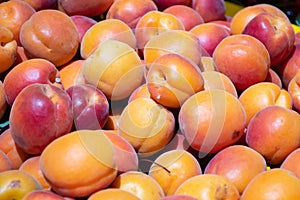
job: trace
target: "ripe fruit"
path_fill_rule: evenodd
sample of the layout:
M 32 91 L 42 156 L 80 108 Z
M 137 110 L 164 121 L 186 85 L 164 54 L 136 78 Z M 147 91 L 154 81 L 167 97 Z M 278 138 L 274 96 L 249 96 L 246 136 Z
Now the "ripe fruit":
M 300 179 L 295 176 L 294 174 L 287 170 L 278 168 L 276 168 L 263 172 L 262 172 L 252 179 L 245 189 L 241 197 L 241 200 L 247 200 L 258 199 L 262 200 L 279 199 L 300 199 L 300 194 L 299 190 L 300 186 Z
M 139 155 L 150 155 L 155 153 L 165 147 L 165 145 L 169 143 L 174 135 L 175 125 L 175 119 L 173 113 L 168 110 L 160 105 L 150 98 L 139 98 L 127 104 L 122 113 L 118 122 L 118 130 L 119 134 L 127 140 L 135 149 Z
M 27 173 L 19 170 L 7 170 L 9 171 L 0 172 L 0 199 L 11 200 L 22 200 L 25 195 L 30 192 L 36 190 L 41 190 L 42 188 L 40 184 L 33 177 Z
M 133 194 L 130 192 L 123 189 L 115 188 L 106 188 L 108 189 L 103 189 L 98 191 L 94 193 L 90 196 L 89 196 L 87 200 L 126 200 L 137 200 L 141 199 L 139 198 L 134 194 Z
M 191 177 L 196 176 L 202 174 L 201 166 L 194 156 L 186 150 L 171 150 L 163 153 L 158 156 L 150 167 L 148 174 L 152 177 L 159 183 L 163 190 L 165 195 L 173 195 L 177 189 L 180 184 Z
M 300 129 L 299 125 L 300 121 L 300 115 L 296 112 L 290 109 L 279 106 L 272 105 L 274 106 L 269 106 L 259 111 L 250 121 L 247 127 L 246 136 L 246 141 L 249 146 L 264 156 L 267 162 L 272 165 L 277 165 L 281 163 L 291 152 L 300 146 Z
M 215 174 L 220 175 L 224 177 L 228 180 L 235 185 L 241 195 L 243 193 L 244 189 L 247 185 L 252 179 L 254 177 L 261 172 L 265 171 L 267 168 L 266 162 L 263 156 L 254 150 L 246 146 L 242 145 L 234 145 L 226 148 L 217 153 L 207 164 L 204 173 L 207 174 Z
M 298 164 L 300 160 L 300 148 L 298 148 L 293 151 L 287 156 L 286 157 L 280 166 L 280 168 L 286 169 L 293 172 L 299 179 L 300 177 L 300 166 Z
M 203 174 L 195 176 L 194 176 L 188 179 L 181 184 L 178 188 L 175 193 L 177 195 L 188 195 L 196 198 L 200 200 L 201 199 L 219 199 L 238 200 L 240 196 L 238 191 L 236 187 L 230 182 L 225 178 L 219 175 L 211 174 Z
M 129 171 L 120 175 L 115 179 L 111 185 L 112 188 L 118 188 L 126 191 L 131 193 L 135 195 L 139 198 L 145 200 L 158 200 L 165 195 L 161 187 L 154 178 L 153 178 L 145 173 L 138 171 Z
M 146 84 L 148 88 L 151 98 L 160 104 L 167 107 L 178 108 L 192 95 L 204 89 L 204 82 L 199 67 L 194 63 L 182 56 L 174 53 L 169 53 L 171 54 L 166 54 L 159 57 L 151 64 L 146 78 Z
M 60 195 L 70 197 L 86 197 L 99 190 L 109 186 L 116 177 L 117 171 L 113 158 L 113 147 L 110 141 L 101 131 L 83 130 L 75 131 L 58 138 L 49 144 L 42 153 L 40 159 L 40 166 L 43 174 L 53 190 Z
M 218 89 L 212 89 L 199 92 L 187 99 L 180 109 L 179 116 L 179 126 L 182 132 L 185 136 L 188 142 L 192 148 L 204 154 L 215 153 L 226 147 L 235 143 L 240 139 L 246 126 L 246 114 L 242 105 L 236 97 L 226 91 Z
M 20 41 L 26 52 L 32 58 L 43 58 L 48 60 L 56 66 L 61 66 L 65 64 L 71 60 L 75 55 L 79 46 L 79 37 L 76 26 L 70 17 L 62 12 L 56 10 L 50 9 L 46 9 L 34 13 L 22 26 L 20 33 Z
M 265 80 L 270 67 L 270 58 L 269 53 L 265 46 L 259 40 L 252 36 L 244 34 L 237 34 L 228 36 L 221 41 L 214 50 L 213 57 L 216 67 L 219 72 L 223 73 L 229 77 L 234 84 L 238 92 L 244 91 L 245 89 L 254 84 L 261 82 Z

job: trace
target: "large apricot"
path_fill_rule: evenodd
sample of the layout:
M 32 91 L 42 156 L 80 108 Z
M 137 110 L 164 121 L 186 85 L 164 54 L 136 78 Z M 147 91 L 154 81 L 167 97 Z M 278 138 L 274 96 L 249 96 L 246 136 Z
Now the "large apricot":
M 284 199 L 288 200 L 293 199 L 300 199 L 300 194 L 299 190 L 300 186 L 300 179 L 296 177 L 293 173 L 287 170 L 278 168 L 273 169 L 262 172 L 253 178 L 247 186 L 241 196 L 241 200 L 249 200 L 258 199 L 262 200 L 279 199 Z
M 251 86 L 245 90 L 240 94 L 239 99 L 243 106 L 245 110 L 247 117 L 247 121 L 246 119 L 247 125 L 251 119 L 257 112 L 266 107 L 270 105 L 276 105 L 281 106 L 287 108 L 292 108 L 292 99 L 288 91 L 279 87 L 277 84 L 269 82 L 260 82 L 262 83 L 258 83 Z
M 34 178 L 29 174 L 25 172 L 18 170 L 7 170 L 9 171 L 0 172 L 0 199 L 11 200 L 22 200 L 25 195 L 32 191 L 36 190 L 40 190 L 42 189 L 41 185 L 37 182 L 35 178 Z
M 168 107 L 179 108 L 184 102 L 188 98 L 192 95 L 204 89 L 204 81 L 201 74 L 201 71 L 197 65 L 184 57 L 178 54 L 170 53 L 171 54 L 166 54 L 159 57 L 151 64 L 146 78 L 146 84 L 148 88 L 151 98 L 162 105 Z
M 300 147 L 300 115 L 296 112 L 290 109 L 285 108 L 280 106 L 272 105 L 259 111 L 250 121 L 247 127 L 246 136 L 246 141 L 248 146 L 259 152 L 260 154 L 264 156 L 267 162 L 272 165 L 277 165 L 281 163 L 292 151 Z
M 74 23 L 71 18 L 67 15 L 57 10 L 51 9 L 46 9 L 34 13 L 22 26 L 20 33 L 20 41 L 26 52 L 31 58 L 43 58 L 48 60 L 57 66 L 60 66 L 67 63 L 74 57 L 77 52 L 79 45 L 79 35 L 76 27 Z
M 242 34 L 228 36 L 221 41 L 216 47 L 213 53 L 213 57 L 216 67 L 218 71 L 225 74 L 231 79 L 235 86 L 238 92 L 240 92 L 244 90 L 253 84 L 261 82 L 265 80 L 270 67 L 270 57 L 268 51 L 262 42 L 261 42 L 253 36 Z
M 198 200 L 205 199 L 219 199 L 234 200 L 238 200 L 240 196 L 238 191 L 234 184 L 228 181 L 227 179 L 220 175 L 212 174 L 202 174 L 200 175 L 194 176 L 190 178 L 185 181 L 180 185 L 179 186 L 175 193 L 177 195 L 186 195 L 194 197 L 198 199 Z
M 137 171 L 128 171 L 118 176 L 111 185 L 112 188 L 118 188 L 126 191 L 137 196 L 139 198 L 145 200 L 159 200 L 162 196 L 163 198 L 164 194 L 163 190 L 156 180 L 147 174 L 143 172 Z
M 192 154 L 185 150 L 171 150 L 163 153 L 158 156 L 150 167 L 148 174 L 152 177 L 159 183 L 163 190 L 166 196 L 173 195 L 181 183 L 190 178 L 198 175 L 202 174 L 201 166 L 197 160 Z
M 239 101 L 238 98 L 223 90 L 217 89 L 212 89 L 199 92 L 187 99 L 180 109 L 179 115 L 178 117 L 180 129 L 185 136 L 188 142 L 192 148 L 205 154 L 210 153 L 215 153 L 226 147 L 235 143 L 240 139 L 246 126 L 246 114 L 242 105 Z
M 116 177 L 117 171 L 113 158 L 113 148 L 110 141 L 101 131 L 85 130 L 78 130 L 80 131 L 75 131 L 58 138 L 49 144 L 42 153 L 40 159 L 40 167 L 43 174 L 53 190 L 60 195 L 70 197 L 86 197 L 97 191 L 110 185 Z
M 216 174 L 220 175 L 224 177 L 234 184 L 237 188 L 240 194 L 243 194 L 244 189 L 247 185 L 252 179 L 254 177 L 261 172 L 267 170 L 267 165 L 265 160 L 263 156 L 256 151 L 244 145 L 234 145 L 226 148 L 217 153 L 208 163 L 205 168 L 204 174 Z
M 175 119 L 173 113 L 168 110 L 154 101 L 150 98 L 138 98 L 127 105 L 122 112 L 118 122 L 118 131 L 121 136 L 128 140 L 131 145 L 135 148 L 139 155 L 149 155 L 155 153 L 160 150 L 168 144 L 171 140 L 174 134 L 175 128 Z
M 1 3 L 0 6 L 0 26 L 4 26 L 8 28 L 13 34 L 13 37 L 19 46 L 21 45 L 19 37 L 20 35 L 20 31 L 23 24 L 36 12 L 34 8 L 29 4 L 26 2 L 22 0 L 9 0 L 11 1 L 6 1 Z
M 123 42 L 116 40 L 107 40 L 99 44 L 97 48 L 92 55 L 87 58 L 83 64 L 83 74 L 86 82 L 91 84 L 95 86 L 99 89 L 106 95 L 108 99 L 113 100 L 118 100 L 123 99 L 129 96 L 131 92 L 142 84 L 144 77 L 144 70 L 143 65 L 140 58 L 135 50 L 127 44 Z

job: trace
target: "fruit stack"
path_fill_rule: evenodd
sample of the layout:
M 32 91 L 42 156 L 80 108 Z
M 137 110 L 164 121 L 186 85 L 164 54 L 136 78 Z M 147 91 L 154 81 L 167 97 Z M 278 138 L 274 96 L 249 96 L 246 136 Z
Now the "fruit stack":
M 238 200 L 267 199 L 300 199 L 300 36 L 299 29 L 284 11 L 272 4 L 263 3 L 230 9 L 230 3 L 223 0 L 72 0 L 1 0 L 0 8 L 0 129 L 0 200 L 98 200 L 186 200 L 219 199 Z

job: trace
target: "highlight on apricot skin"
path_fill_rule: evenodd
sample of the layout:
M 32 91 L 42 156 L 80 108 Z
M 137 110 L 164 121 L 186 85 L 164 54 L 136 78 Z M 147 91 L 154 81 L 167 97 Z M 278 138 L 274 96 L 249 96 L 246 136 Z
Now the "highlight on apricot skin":
M 139 155 L 150 155 L 155 153 L 164 148 L 166 144 L 170 142 L 174 134 L 175 126 L 175 119 L 173 113 L 168 110 L 164 107 L 160 105 L 150 98 L 139 98 L 130 102 L 124 109 L 120 116 L 118 124 L 119 124 L 118 129 L 120 135 L 129 141 L 129 142 L 135 149 Z
M 171 54 L 166 54 L 159 57 L 151 64 L 146 78 L 146 83 L 151 97 L 157 102 L 167 107 L 178 108 L 184 103 L 184 101 L 192 95 L 204 89 L 204 82 L 199 67 L 194 63 L 184 57 L 177 54 Z

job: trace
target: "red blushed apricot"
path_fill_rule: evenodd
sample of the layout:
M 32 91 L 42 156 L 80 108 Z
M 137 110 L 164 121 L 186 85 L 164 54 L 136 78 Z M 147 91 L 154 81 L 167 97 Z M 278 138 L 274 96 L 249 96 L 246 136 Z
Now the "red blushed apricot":
M 287 90 L 281 88 L 277 85 L 275 83 L 267 82 L 262 82 L 253 85 L 248 88 L 240 94 L 239 99 L 243 106 L 247 115 L 247 124 L 248 124 L 252 117 L 258 112 L 262 109 L 270 105 L 278 105 L 287 108 L 291 109 L 292 107 L 292 100 L 291 96 Z
M 1 3 L 0 6 L 0 26 L 2 26 L 6 27 L 13 33 L 13 37 L 15 41 L 17 41 L 17 45 L 21 45 L 19 37 L 21 28 L 24 23 L 36 12 L 34 8 L 24 1 L 20 0 L 14 0 L 10 1 L 6 1 Z
M 265 171 L 267 169 L 267 165 L 265 160 L 263 156 L 256 151 L 244 145 L 233 145 L 224 149 L 219 152 L 210 160 L 205 169 L 204 174 L 217 174 L 222 176 L 226 178 L 236 186 L 240 194 L 242 194 L 245 188 L 248 184 L 255 176 L 261 172 Z
M 179 122 L 179 128 L 185 136 L 188 142 L 192 148 L 205 154 L 211 153 L 215 153 L 228 146 L 233 144 L 239 140 L 243 134 L 246 127 L 246 114 L 244 109 L 238 98 L 223 90 L 217 89 L 211 89 L 198 92 L 186 100 L 180 109 L 178 118 Z
M 163 12 L 172 14 L 176 16 L 183 24 L 186 31 L 188 31 L 192 29 L 194 27 L 200 24 L 202 24 L 204 23 L 204 19 L 202 17 L 197 11 L 186 5 L 174 5 L 165 9 Z
M 280 166 L 280 168 L 286 169 L 293 172 L 299 179 L 300 177 L 300 164 L 299 166 L 300 158 L 300 148 L 296 148 L 298 149 L 293 150 L 284 160 Z
M 57 0 L 23 0 L 29 4 L 37 11 L 45 9 L 56 9 L 57 5 Z
M 284 159 L 294 150 L 300 147 L 300 115 L 296 112 L 290 109 L 284 108 L 280 106 L 272 105 L 265 108 L 259 111 L 250 121 L 247 127 L 246 136 L 246 141 L 249 147 L 252 148 L 264 156 L 268 164 L 272 165 L 276 165 L 281 164 Z
M 142 50 L 150 39 L 166 31 L 167 30 L 184 30 L 184 26 L 182 22 L 175 16 L 171 14 L 162 12 L 163 11 L 149 11 L 149 12 L 142 16 L 139 20 L 137 24 L 135 29 L 135 33 L 137 41 L 137 47 Z
M 111 39 L 120 41 L 127 44 L 131 47 L 135 49 L 137 44 L 136 43 L 136 39 L 133 32 L 129 26 L 125 23 L 122 21 L 118 19 L 107 19 L 98 22 L 88 29 L 82 39 L 80 49 L 80 54 L 83 59 L 87 58 L 96 50 L 97 46 L 106 40 Z
M 25 22 L 22 27 L 20 33 L 20 41 L 26 52 L 32 58 L 43 58 L 48 60 L 57 66 L 60 66 L 70 61 L 75 55 L 79 46 L 79 35 L 76 27 L 74 23 L 71 18 L 67 15 L 57 10 L 49 9 L 45 9 L 37 12 L 32 15 L 30 19 Z
M 107 12 L 106 17 L 106 19 L 118 19 L 126 23 L 129 27 L 133 29 L 135 28 L 137 23 L 142 16 L 148 12 L 156 10 L 158 10 L 156 4 L 151 0 L 123 0 L 121 1 L 114 1 Z
M 163 55 L 155 60 L 150 66 L 148 73 L 147 72 L 146 82 L 151 98 L 162 105 L 167 107 L 178 108 L 184 103 L 184 101 L 192 95 L 204 89 L 204 82 L 199 67 L 193 62 L 180 55 L 171 53 Z
M 213 57 L 217 70 L 226 75 L 231 79 L 235 86 L 238 92 L 240 92 L 244 90 L 253 84 L 261 82 L 265 80 L 270 67 L 270 57 L 268 51 L 264 45 L 259 40 L 254 37 L 248 35 L 242 34 L 236 35 L 231 35 L 223 39 L 217 46 L 214 51 Z
M 199 40 L 200 44 L 207 53 L 211 56 L 212 56 L 215 49 L 218 44 L 225 38 L 230 35 L 230 34 L 227 29 L 223 26 L 215 23 L 205 23 L 197 25 L 190 30 L 190 32 L 196 35 Z
M 263 4 L 252 5 L 254 6 L 249 6 L 245 7 L 237 12 L 232 18 L 230 26 L 231 30 L 233 34 L 241 34 L 247 24 L 256 16 L 264 12 L 268 12 L 281 17 L 288 19 L 288 18 L 283 11 L 282 11 L 278 8 L 272 5 L 261 3 Z
M 69 16 L 74 15 L 82 15 L 92 17 L 94 17 L 102 14 L 109 9 L 109 8 L 114 1 L 115 0 L 100 0 L 102 1 L 94 0 L 85 1 L 79 0 L 73 0 L 71 4 L 68 0 L 58 0 L 57 2 L 59 10 L 64 12 L 68 14 Z
M 119 119 L 119 123 L 118 130 L 119 134 L 127 140 L 134 147 L 138 154 L 142 156 L 147 155 L 151 155 L 157 152 L 166 146 L 171 140 L 174 135 L 175 125 L 175 119 L 173 114 L 168 110 L 160 105 L 150 98 L 139 98 L 127 104 L 127 106 L 124 109 Z

